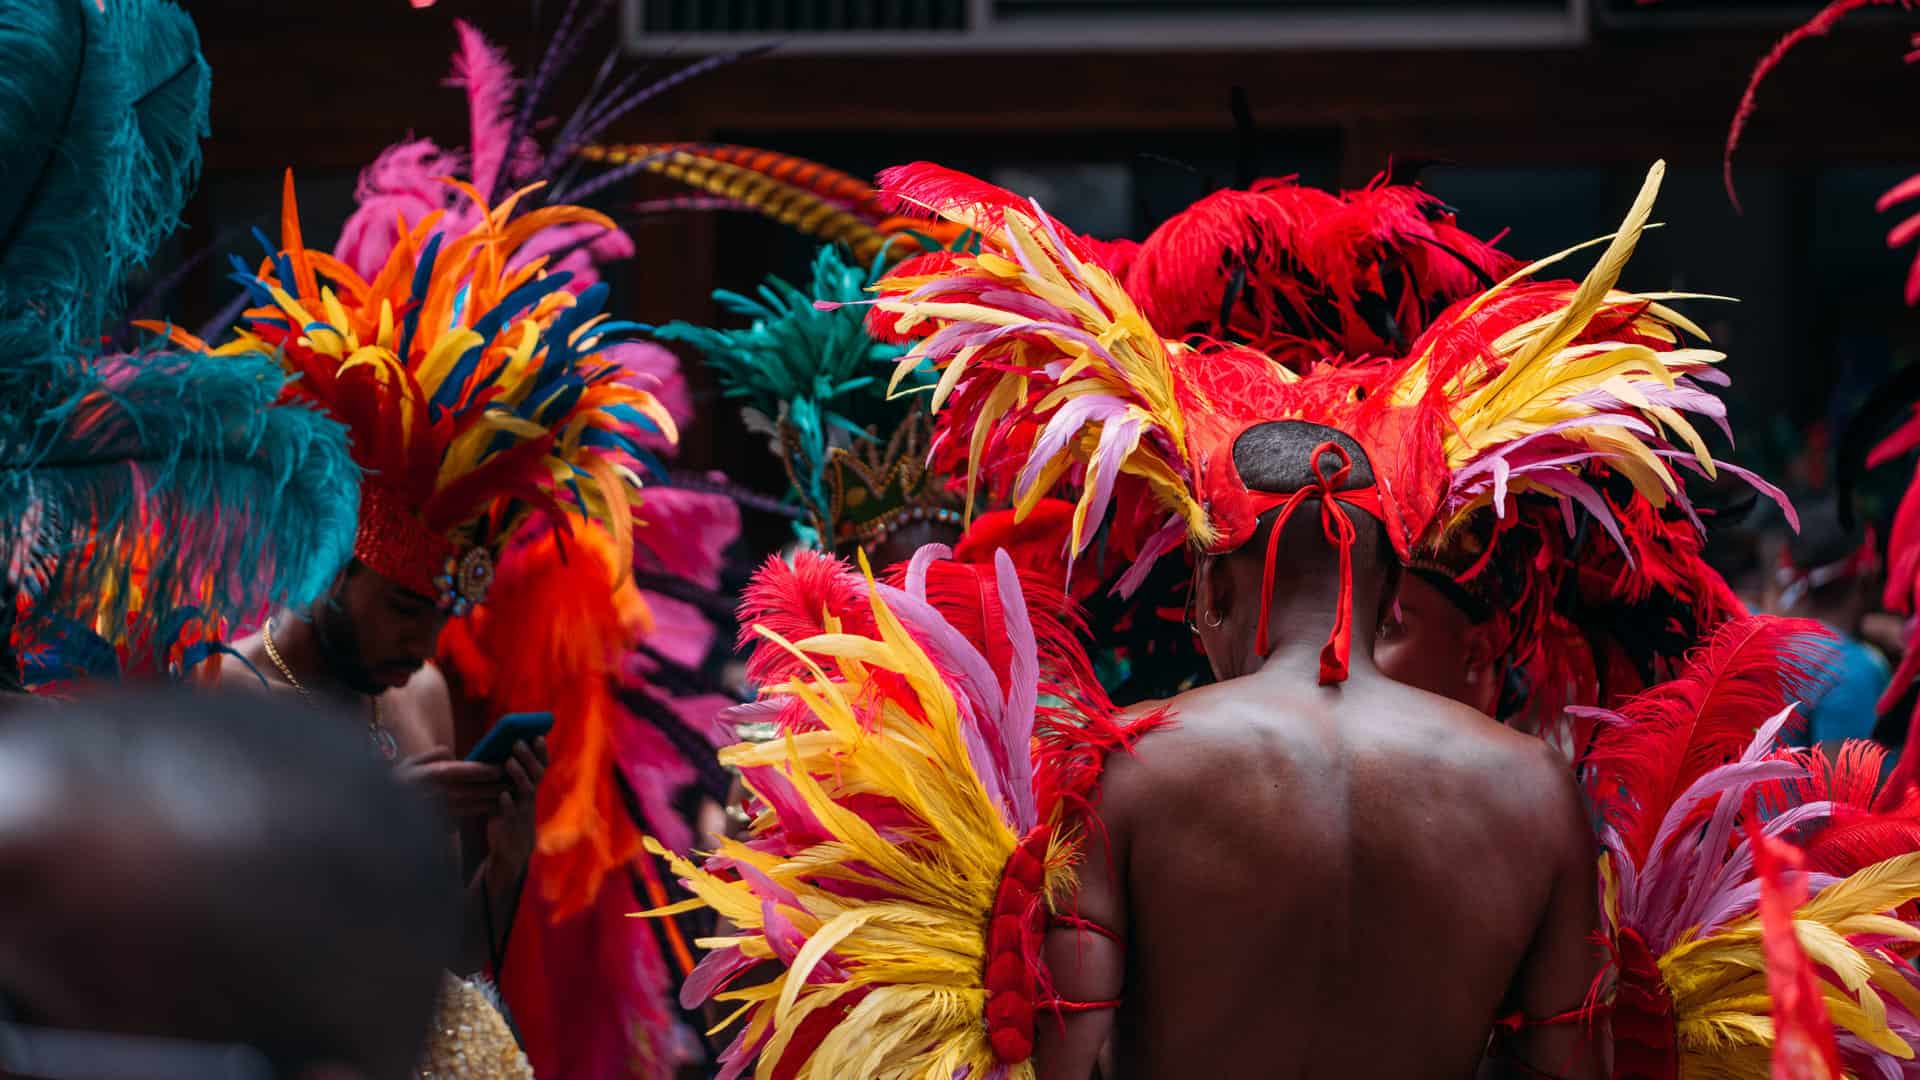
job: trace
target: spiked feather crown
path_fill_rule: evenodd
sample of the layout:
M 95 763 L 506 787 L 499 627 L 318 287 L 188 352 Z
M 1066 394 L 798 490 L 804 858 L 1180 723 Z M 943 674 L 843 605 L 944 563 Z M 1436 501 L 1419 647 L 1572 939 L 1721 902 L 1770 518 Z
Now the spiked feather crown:
M 631 507 L 641 482 L 628 463 L 641 458 L 636 439 L 647 433 L 674 434 L 673 421 L 649 392 L 620 383 L 621 369 L 599 353 L 630 326 L 607 322 L 600 310 L 608 289 L 598 284 L 576 297 L 565 288 L 570 275 L 546 272 L 544 258 L 515 266 L 514 254 L 539 229 L 567 223 L 613 224 L 592 210 L 549 206 L 515 218 L 516 194 L 494 208 L 470 185 L 455 184 L 479 208 L 479 225 L 455 238 L 436 232 L 437 212 L 411 224 L 371 281 L 331 256 L 304 247 L 289 173 L 279 250 L 246 277 L 256 302 L 236 340 L 212 351 L 225 356 L 270 355 L 297 377 L 292 392 L 319 405 L 348 426 L 355 459 L 367 474 L 354 553 L 372 569 L 459 612 L 483 597 L 493 549 L 531 516 L 543 516 L 564 534 L 575 517 L 607 528 L 623 557 L 631 557 Z M 176 332 L 184 344 L 207 347 Z

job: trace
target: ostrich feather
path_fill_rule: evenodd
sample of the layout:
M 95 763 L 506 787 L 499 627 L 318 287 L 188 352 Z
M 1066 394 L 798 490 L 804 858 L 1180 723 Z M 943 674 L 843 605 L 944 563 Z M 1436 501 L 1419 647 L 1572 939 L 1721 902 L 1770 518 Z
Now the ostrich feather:
M 1749 617 L 1726 622 L 1687 662 L 1680 675 L 1623 705 L 1617 722 L 1603 727 L 1594 736 L 1588 763 L 1609 781 L 1593 792 L 1602 814 L 1621 835 L 1626 852 L 1639 863 L 1648 857 L 1668 810 L 1683 791 L 1712 769 L 1738 756 L 1763 719 L 1806 695 L 1822 675 L 1830 656 L 1829 631 L 1814 621 Z

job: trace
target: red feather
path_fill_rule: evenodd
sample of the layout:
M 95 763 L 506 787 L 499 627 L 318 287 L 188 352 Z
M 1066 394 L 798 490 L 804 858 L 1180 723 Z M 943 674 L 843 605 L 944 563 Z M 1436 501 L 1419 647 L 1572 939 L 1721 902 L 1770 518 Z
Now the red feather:
M 1740 206 L 1732 176 L 1732 160 L 1742 134 L 1754 110 L 1759 86 L 1793 48 L 1809 38 L 1826 35 L 1845 16 L 1855 10 L 1870 6 L 1882 6 L 1899 3 L 1904 7 L 1910 0 L 1834 0 L 1805 23 L 1780 38 L 1755 67 L 1750 76 L 1727 134 L 1723 154 L 1723 180 L 1729 197 L 1737 210 Z
M 1759 907 L 1768 991 L 1775 1031 L 1771 1076 L 1775 1080 L 1838 1080 L 1842 1075 L 1833 1029 L 1812 963 L 1797 939 L 1793 915 L 1809 896 L 1801 853 L 1783 841 L 1764 836 L 1758 823 L 1749 819 L 1746 830 L 1754 852 L 1756 874 L 1761 884 Z
M 844 628 L 853 633 L 874 633 L 874 625 L 862 580 L 846 563 L 813 550 L 796 551 L 790 564 L 776 555 L 769 557 L 744 590 L 738 614 L 740 633 L 738 648 L 753 651 L 746 668 L 749 681 L 758 686 L 780 685 L 804 667 L 790 653 L 766 641 L 755 627 L 762 627 L 793 643 L 824 632 L 828 615 L 838 618 Z
M 948 212 L 964 211 L 987 214 L 989 219 L 997 222 L 997 212 L 1012 208 L 1031 214 L 1028 201 L 1006 189 L 953 169 L 930 162 L 922 161 L 888 168 L 878 175 L 877 183 L 895 211 L 903 216 L 936 217 Z
M 1644 864 L 1661 821 L 1677 797 L 1705 772 L 1740 755 L 1762 723 L 1807 693 L 1823 673 L 1831 655 L 1831 632 L 1814 620 L 1753 616 L 1726 623 L 1689 658 L 1679 676 L 1625 703 L 1618 712 L 1624 722 L 1607 725 L 1595 733 L 1589 761 L 1606 781 L 1592 793 L 1603 817 L 1619 831 L 1635 864 Z

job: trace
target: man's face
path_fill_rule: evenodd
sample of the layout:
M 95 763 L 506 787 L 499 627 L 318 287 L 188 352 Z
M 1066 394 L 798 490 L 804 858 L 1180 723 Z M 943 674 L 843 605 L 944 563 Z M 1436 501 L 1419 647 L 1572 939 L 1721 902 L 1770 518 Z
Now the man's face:
M 402 686 L 432 657 L 447 616 L 433 600 L 357 563 L 342 575 L 316 613 L 317 636 L 334 677 L 354 691 L 371 694 Z
M 1441 591 L 1414 572 L 1401 574 L 1396 606 L 1383 621 L 1375 648 L 1375 660 L 1382 672 L 1395 681 L 1466 704 L 1491 716 L 1497 706 L 1498 688 L 1489 629 L 1476 624 Z

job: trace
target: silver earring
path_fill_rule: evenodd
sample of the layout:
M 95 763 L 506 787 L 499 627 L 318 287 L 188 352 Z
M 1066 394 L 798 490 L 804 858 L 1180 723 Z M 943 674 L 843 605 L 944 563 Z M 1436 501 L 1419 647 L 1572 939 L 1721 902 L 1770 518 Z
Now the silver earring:
M 1203 617 L 1204 624 L 1210 629 L 1215 629 L 1219 627 L 1223 624 L 1223 619 L 1216 611 L 1209 609 Z

